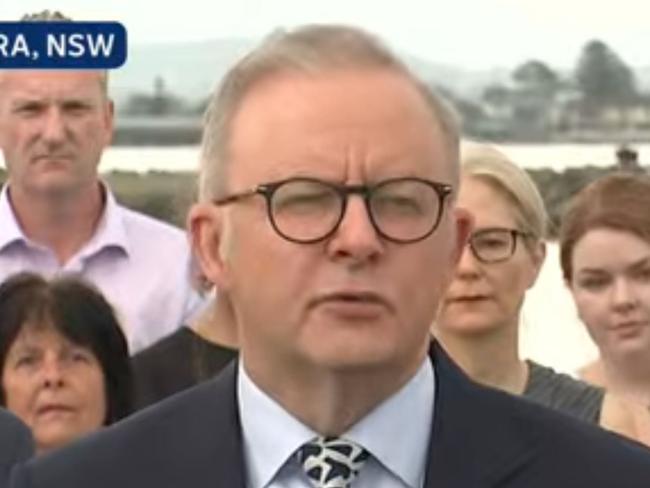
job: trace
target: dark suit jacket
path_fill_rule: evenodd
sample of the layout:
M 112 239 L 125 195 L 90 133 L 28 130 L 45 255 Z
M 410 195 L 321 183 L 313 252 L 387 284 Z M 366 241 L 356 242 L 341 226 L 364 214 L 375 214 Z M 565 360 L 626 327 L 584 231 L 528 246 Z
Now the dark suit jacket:
M 430 459 L 425 486 L 429 488 L 650 488 L 650 451 L 637 444 L 566 416 L 500 392 L 478 386 L 467 379 L 437 345 L 433 352 L 437 382 L 430 450 Z M 211 488 L 244 488 L 244 467 L 236 395 L 236 366 L 232 364 L 215 379 L 172 397 L 70 447 L 29 463 L 20 469 L 15 479 L 15 488 L 170 488 L 174 487 Z
M 14 416 L 5 410 L 0 408 L 0 488 L 4 488 L 8 486 L 9 473 L 12 467 L 18 463 L 25 461 L 33 455 L 33 443 L 30 430 Z

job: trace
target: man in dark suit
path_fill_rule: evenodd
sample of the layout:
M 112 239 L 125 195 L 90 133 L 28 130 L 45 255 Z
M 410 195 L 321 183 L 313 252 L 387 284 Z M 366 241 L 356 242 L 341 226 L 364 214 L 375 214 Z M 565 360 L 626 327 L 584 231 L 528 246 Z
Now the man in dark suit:
M 471 229 L 471 216 L 454 204 L 459 180 L 457 127 L 445 104 L 422 84 L 378 40 L 356 28 L 313 26 L 273 35 L 229 72 L 208 108 L 203 145 L 199 203 L 192 208 L 189 220 L 195 250 L 205 276 L 230 297 L 237 322 L 241 357 L 214 380 L 173 397 L 71 447 L 30 463 L 15 476 L 16 487 L 225 488 L 394 488 L 501 487 L 505 488 L 650 486 L 650 455 L 640 446 L 507 395 L 472 384 L 437 345 L 430 346 L 429 327 Z
M 29 429 L 14 416 L 0 407 L 0 488 L 3 488 L 7 486 L 10 471 L 12 467 L 18 463 L 26 461 L 34 453 L 33 440 Z

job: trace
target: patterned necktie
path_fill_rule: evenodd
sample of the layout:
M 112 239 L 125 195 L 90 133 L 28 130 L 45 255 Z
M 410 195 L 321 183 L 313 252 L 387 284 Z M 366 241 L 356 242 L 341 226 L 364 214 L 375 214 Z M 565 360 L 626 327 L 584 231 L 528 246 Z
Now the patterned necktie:
M 352 481 L 370 455 L 364 448 L 350 441 L 338 438 L 328 437 L 320 437 L 303 445 L 298 452 L 299 459 L 305 472 L 315 488 L 349 488 Z

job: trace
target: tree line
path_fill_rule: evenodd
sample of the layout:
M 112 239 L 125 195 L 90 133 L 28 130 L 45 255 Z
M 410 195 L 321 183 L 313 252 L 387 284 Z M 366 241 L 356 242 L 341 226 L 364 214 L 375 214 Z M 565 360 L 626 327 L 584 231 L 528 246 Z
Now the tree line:
M 530 59 L 513 68 L 508 83 L 494 83 L 484 88 L 478 102 L 464 101 L 455 104 L 464 121 L 466 131 L 470 136 L 507 140 L 551 140 L 552 133 L 566 131 L 579 120 L 581 125 L 589 127 L 591 120 L 595 126 L 602 122 L 603 114 L 607 111 L 615 110 L 622 122 L 613 125 L 613 130 L 621 129 L 628 123 L 626 114 L 629 109 L 644 104 L 650 106 L 650 96 L 639 88 L 634 70 L 610 47 L 603 41 L 594 39 L 584 45 L 573 68 L 567 72 L 556 70 L 540 59 Z

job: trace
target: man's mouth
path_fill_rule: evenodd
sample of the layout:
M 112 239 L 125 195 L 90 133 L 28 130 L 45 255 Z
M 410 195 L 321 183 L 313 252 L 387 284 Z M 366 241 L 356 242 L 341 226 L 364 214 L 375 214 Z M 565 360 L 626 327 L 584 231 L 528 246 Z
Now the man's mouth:
M 323 307 L 339 315 L 362 318 L 377 314 L 378 312 L 391 308 L 387 300 L 377 293 L 368 291 L 338 291 L 321 295 L 315 299 L 310 304 L 312 308 Z

